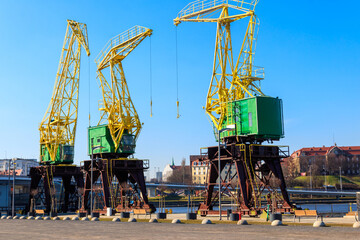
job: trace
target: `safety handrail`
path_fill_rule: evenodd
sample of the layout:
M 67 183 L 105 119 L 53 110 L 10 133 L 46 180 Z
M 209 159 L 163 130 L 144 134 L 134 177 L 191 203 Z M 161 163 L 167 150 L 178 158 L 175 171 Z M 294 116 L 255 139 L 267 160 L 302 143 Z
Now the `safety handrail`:
M 259 0 L 198 0 L 190 3 L 181 10 L 178 14 L 178 18 L 184 17 L 184 16 L 192 14 L 212 8 L 217 7 L 221 5 L 226 4 L 234 8 L 245 11 L 254 10 L 255 7 L 258 1 Z
M 98 64 L 110 50 L 110 49 L 123 43 L 139 35 L 140 34 L 144 33 L 149 30 L 148 28 L 136 25 L 137 26 L 135 26 L 116 36 L 110 39 L 105 46 L 100 52 L 95 59 L 95 62 Z

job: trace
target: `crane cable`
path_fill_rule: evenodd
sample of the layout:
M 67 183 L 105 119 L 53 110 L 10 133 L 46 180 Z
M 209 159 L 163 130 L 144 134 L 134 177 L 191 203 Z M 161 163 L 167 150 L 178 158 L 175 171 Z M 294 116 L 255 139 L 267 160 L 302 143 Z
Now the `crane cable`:
M 176 90 L 177 102 L 176 100 L 177 108 L 177 118 L 180 118 L 179 109 L 179 96 L 178 91 L 179 93 L 178 89 L 179 91 L 178 84 L 178 50 L 177 33 L 177 25 L 175 28 L 175 41 L 176 47 L 175 45 L 176 55 L 176 62 L 175 60 L 176 68 Z
M 90 102 L 91 98 L 90 93 L 91 95 L 90 86 L 90 59 L 88 56 L 88 92 L 89 90 L 88 95 L 88 101 L 89 101 L 88 103 L 89 107 L 88 105 L 89 109 L 89 127 L 91 126 L 90 119 L 91 121 L 90 114 Z
M 152 111 L 152 49 L 151 40 L 151 36 L 149 37 L 150 39 L 150 64 L 149 63 L 150 67 L 150 117 L 152 117 L 153 116 Z

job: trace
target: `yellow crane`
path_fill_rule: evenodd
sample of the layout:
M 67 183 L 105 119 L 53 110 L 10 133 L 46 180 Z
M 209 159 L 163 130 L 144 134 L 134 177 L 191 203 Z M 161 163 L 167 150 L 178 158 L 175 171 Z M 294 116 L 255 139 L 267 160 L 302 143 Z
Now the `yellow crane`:
M 264 69 L 253 66 L 257 33 L 256 27 L 259 23 L 254 12 L 257 4 L 259 0 L 198 0 L 190 3 L 180 11 L 174 21 L 176 26 L 182 22 L 212 22 L 217 23 L 216 41 L 214 59 L 212 78 L 208 91 L 205 110 L 217 130 L 224 128 L 223 124 L 227 113 L 227 103 L 241 99 L 257 96 L 263 96 L 259 83 L 264 77 Z M 230 24 L 241 19 L 248 19 L 247 27 L 240 51 L 235 62 L 234 60 Z
M 130 96 L 122 64 L 122 62 L 144 39 L 152 34 L 152 30 L 141 26 L 134 26 L 134 27 L 110 39 L 104 48 L 95 59 L 97 66 L 97 72 L 101 85 L 103 99 L 98 106 L 101 113 L 101 117 L 98 126 L 90 127 L 88 131 L 89 141 L 89 155 L 101 153 L 113 158 L 123 157 L 127 157 L 135 152 L 135 143 L 141 129 L 141 125 L 140 120 Z M 110 75 L 106 76 L 106 71 L 110 71 Z
M 40 164 L 72 164 L 74 155 L 74 146 L 78 109 L 79 82 L 80 72 L 80 65 L 81 47 L 85 49 L 87 56 L 90 56 L 90 54 L 86 24 L 77 22 L 72 20 L 67 20 L 67 29 L 63 45 L 55 83 L 51 100 L 44 117 L 39 127 L 40 133 Z

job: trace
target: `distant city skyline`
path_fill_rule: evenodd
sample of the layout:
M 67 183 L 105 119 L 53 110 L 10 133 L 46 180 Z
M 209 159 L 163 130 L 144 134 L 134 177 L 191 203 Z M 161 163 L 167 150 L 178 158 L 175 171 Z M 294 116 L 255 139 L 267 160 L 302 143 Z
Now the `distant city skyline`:
M 66 28 L 66 19 L 73 19 L 87 24 L 91 55 L 89 59 L 83 51 L 81 58 L 79 113 L 75 147 L 75 164 L 87 159 L 87 128 L 89 124 L 88 116 L 90 111 L 92 126 L 97 125 L 99 119 L 98 102 L 101 97 L 94 59 L 110 38 L 136 25 L 140 25 L 153 29 L 153 36 L 142 43 L 124 62 L 124 70 L 132 98 L 141 120 L 144 124 L 138 140 L 135 157 L 150 160 L 150 173 L 154 177 L 154 168 L 162 169 L 174 159 L 176 165 L 180 165 L 182 159 L 200 153 L 200 147 L 217 145 L 211 126 L 203 109 L 212 71 L 216 23 L 182 23 L 177 28 L 180 114 L 181 118 L 176 119 L 176 87 L 175 28 L 173 21 L 179 11 L 191 1 L 186 0 L 170 1 L 106 1 L 27 1 L 0 1 L 0 27 L 3 33 L 0 39 L 0 79 L 1 83 L 0 106 L 0 130 L 2 134 L 0 141 L 0 158 L 39 158 L 39 125 L 49 103 L 53 88 Z M 360 36 L 357 10 L 360 2 L 354 0 L 347 2 L 346 21 L 334 16 L 339 10 L 338 2 L 305 0 L 300 3 L 296 2 L 260 0 L 255 10 L 260 23 L 254 64 L 265 68 L 265 79 L 261 84 L 263 92 L 267 95 L 284 99 L 285 138 L 274 144 L 289 145 L 291 153 L 303 147 L 332 146 L 336 142 L 338 146 L 359 146 L 360 125 L 359 97 L 360 83 Z M 239 21 L 232 25 L 234 51 L 237 55 L 244 34 L 244 23 Z M 150 117 L 150 42 L 151 49 L 153 117 Z

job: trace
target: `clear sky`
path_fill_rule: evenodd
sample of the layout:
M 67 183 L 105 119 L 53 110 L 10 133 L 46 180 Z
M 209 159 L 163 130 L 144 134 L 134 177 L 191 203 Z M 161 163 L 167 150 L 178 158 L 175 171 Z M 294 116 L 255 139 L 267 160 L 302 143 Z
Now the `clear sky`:
M 0 102 L 0 158 L 11 157 L 39 158 L 39 134 L 38 127 L 50 100 L 66 28 L 66 19 L 72 19 L 87 24 L 91 55 L 89 59 L 83 50 L 81 68 L 79 113 L 75 152 L 75 161 L 78 165 L 82 160 L 87 159 L 87 133 L 89 105 L 91 114 L 91 125 L 96 125 L 99 118 L 97 107 L 101 97 L 96 75 L 95 57 L 110 38 L 136 25 L 144 26 L 154 30 L 152 38 L 153 117 L 150 118 L 149 98 L 150 60 L 150 39 L 146 39 L 122 62 L 134 104 L 144 125 L 137 143 L 136 157 L 150 159 L 151 172 L 156 167 L 161 169 L 174 158 L 176 164 L 180 164 L 181 159 L 200 152 L 200 147 L 216 145 L 212 129 L 203 109 L 212 71 L 216 23 L 183 23 L 178 26 L 178 43 L 180 119 L 176 119 L 175 28 L 172 21 L 189 0 L 163 0 L 101 1 L 79 0 L 48 1 L 2 0 L 0 4 L 0 79 L 1 83 Z M 289 145 L 292 152 L 302 147 L 332 145 L 334 141 L 339 145 L 360 145 L 359 107 L 360 101 L 360 38 L 359 1 L 350 0 L 343 4 L 338 1 L 313 0 L 293 1 L 260 0 L 255 12 L 261 21 L 254 64 L 265 67 L 266 77 L 262 84 L 264 94 L 284 99 L 285 137 L 279 144 Z M 235 47 L 241 43 L 244 33 L 240 20 L 232 25 L 232 36 Z

